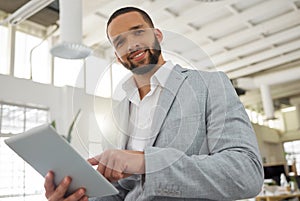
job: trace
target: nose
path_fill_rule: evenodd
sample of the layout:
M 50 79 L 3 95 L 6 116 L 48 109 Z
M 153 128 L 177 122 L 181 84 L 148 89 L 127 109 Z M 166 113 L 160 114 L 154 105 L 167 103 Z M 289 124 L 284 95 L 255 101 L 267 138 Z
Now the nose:
M 138 41 L 135 37 L 131 37 L 129 35 L 127 39 L 128 43 L 128 52 L 130 52 L 134 51 L 140 47 L 140 45 Z

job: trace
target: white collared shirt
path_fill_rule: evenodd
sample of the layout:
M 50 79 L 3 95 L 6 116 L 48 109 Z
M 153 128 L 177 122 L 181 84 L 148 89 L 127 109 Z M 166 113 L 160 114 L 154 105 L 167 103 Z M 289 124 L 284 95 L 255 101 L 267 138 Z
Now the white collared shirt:
M 152 121 L 156 108 L 159 97 L 162 90 L 165 86 L 167 80 L 174 66 L 171 61 L 167 61 L 164 65 L 160 67 L 150 79 L 150 90 L 142 100 L 140 100 L 139 92 L 133 77 L 130 77 L 122 86 L 126 93 L 126 95 L 130 102 L 129 114 L 129 120 L 128 133 L 130 134 L 127 146 L 127 149 L 131 150 L 144 151 L 146 146 L 151 146 L 151 143 L 156 136 L 151 130 Z

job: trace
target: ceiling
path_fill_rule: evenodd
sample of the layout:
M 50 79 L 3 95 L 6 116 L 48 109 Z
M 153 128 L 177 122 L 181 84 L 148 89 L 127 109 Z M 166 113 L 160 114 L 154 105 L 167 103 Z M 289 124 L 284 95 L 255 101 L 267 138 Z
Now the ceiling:
M 83 0 L 83 43 L 106 53 L 109 58 L 112 51 L 106 39 L 105 29 L 108 16 L 115 10 L 124 6 L 137 6 L 147 11 L 151 16 L 156 26 L 165 32 L 172 33 L 175 38 L 169 39 L 168 51 L 175 53 L 191 63 L 199 69 L 212 71 L 216 69 L 225 72 L 233 81 L 236 86 L 248 90 L 243 98 L 246 105 L 260 104 L 259 88 L 261 84 L 271 85 L 271 93 L 275 101 L 287 104 L 289 99 L 300 95 L 300 0 L 224 0 L 216 2 L 204 3 L 200 0 L 142 0 Z M 53 21 L 44 25 L 45 27 L 56 21 L 54 17 Z M 8 0 L 12 2 L 21 2 L 21 0 Z M 50 13 L 45 21 L 50 19 Z M 0 10 L 2 5 L 0 0 Z
M 56 23 L 59 19 L 59 11 L 58 4 L 59 6 L 58 0 L 56 0 L 47 7 L 43 9 L 39 12 L 37 13 L 33 16 L 29 18 L 29 20 L 36 23 L 47 27 L 52 25 Z M 30 0 L 0 0 L 0 10 L 1 10 L 7 13 L 12 13 L 14 12 L 28 2 Z

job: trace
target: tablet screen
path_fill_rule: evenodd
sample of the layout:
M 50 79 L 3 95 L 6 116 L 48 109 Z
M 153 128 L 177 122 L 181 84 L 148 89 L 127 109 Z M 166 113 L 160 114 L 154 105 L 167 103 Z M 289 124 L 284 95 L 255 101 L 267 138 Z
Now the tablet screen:
M 89 197 L 99 197 L 117 194 L 118 190 L 105 178 L 98 172 L 83 158 L 75 151 L 67 141 L 54 130 L 49 124 L 43 125 L 17 135 L 5 140 L 5 143 L 44 177 L 51 169 L 55 174 L 55 185 L 59 184 L 62 179 L 66 176 L 72 177 L 72 181 L 68 193 L 69 194 L 83 186 L 86 190 L 86 195 Z

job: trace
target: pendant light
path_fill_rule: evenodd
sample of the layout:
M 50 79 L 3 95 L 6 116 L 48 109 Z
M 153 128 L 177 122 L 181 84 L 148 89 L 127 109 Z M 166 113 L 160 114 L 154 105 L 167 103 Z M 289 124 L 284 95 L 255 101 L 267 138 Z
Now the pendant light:
M 92 50 L 88 47 L 82 44 L 82 0 L 59 0 L 60 10 L 60 42 L 51 49 L 50 51 L 53 56 L 62 58 L 67 59 L 83 59 L 87 57 L 91 54 Z

